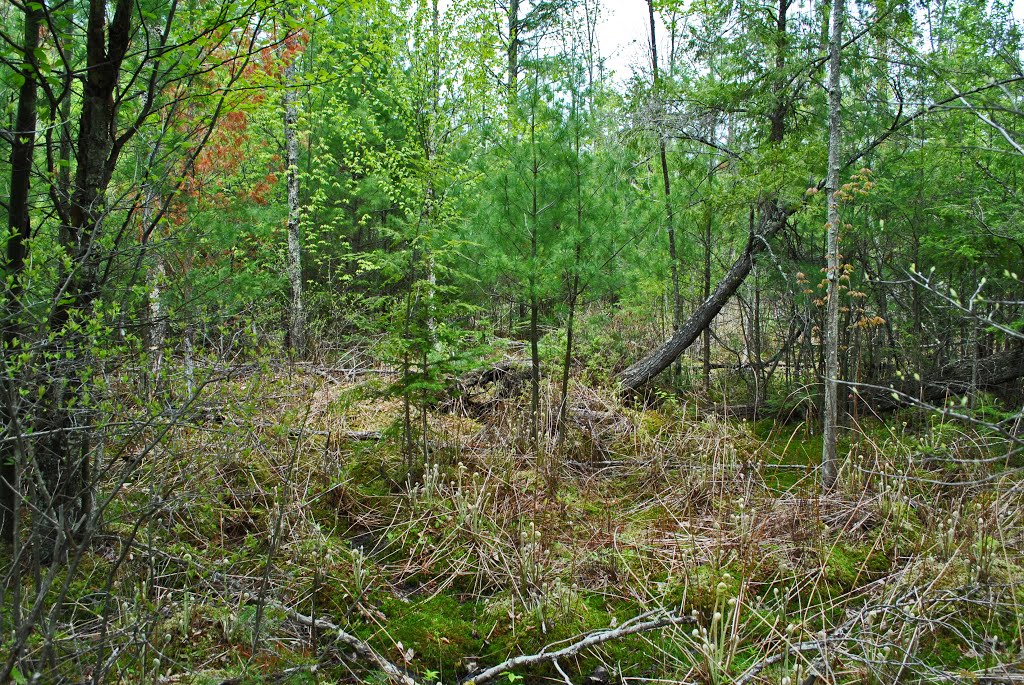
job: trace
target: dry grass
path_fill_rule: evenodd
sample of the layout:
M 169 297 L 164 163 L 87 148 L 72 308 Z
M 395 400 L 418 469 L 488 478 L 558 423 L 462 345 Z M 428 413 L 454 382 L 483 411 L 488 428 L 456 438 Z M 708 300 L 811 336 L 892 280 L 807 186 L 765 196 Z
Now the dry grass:
M 430 455 L 412 455 L 420 467 L 408 474 L 398 431 L 404 405 L 380 395 L 382 374 L 348 375 L 281 366 L 221 382 L 211 393 L 216 410 L 173 430 L 119 495 L 104 543 L 95 550 L 76 605 L 88 606 L 91 592 L 112 598 L 103 608 L 65 613 L 55 647 L 83 672 L 103 658 L 108 682 L 209 682 L 239 671 L 266 675 L 322 661 L 335 677 L 371 678 L 359 665 L 347 663 L 274 605 L 329 618 L 420 675 L 455 682 L 473 662 L 481 665 L 660 607 L 692 612 L 697 624 L 602 646 L 573 667 L 584 670 L 601 661 L 624 680 L 662 679 L 677 682 L 796 682 L 813 667 L 829 682 L 932 682 L 1019 662 L 1022 645 L 1022 489 L 1016 476 L 978 458 L 1000 448 L 979 432 L 944 428 L 926 436 L 929 459 L 918 458 L 923 444 L 877 430 L 862 430 L 844 474 L 845 489 L 826 498 L 816 495 L 812 475 L 779 490 L 768 445 L 737 424 L 695 414 L 693 408 L 627 409 L 608 393 L 577 386 L 569 399 L 582 418 L 572 420 L 560 452 L 555 452 L 553 387 L 545 387 L 541 450 L 532 451 L 523 403 L 506 400 L 480 419 L 433 413 L 428 416 Z M 384 430 L 382 441 L 350 442 L 330 437 L 349 430 Z M 102 624 L 108 648 L 96 657 L 88 642 Z M 97 589 L 108 576 L 112 583 L 109 596 Z

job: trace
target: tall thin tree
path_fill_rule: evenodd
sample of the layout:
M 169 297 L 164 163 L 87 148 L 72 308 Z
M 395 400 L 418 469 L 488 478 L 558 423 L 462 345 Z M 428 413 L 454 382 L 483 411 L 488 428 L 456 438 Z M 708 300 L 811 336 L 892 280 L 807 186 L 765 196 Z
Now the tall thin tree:
M 288 345 L 292 354 L 296 356 L 304 356 L 306 349 L 306 327 L 303 291 L 302 244 L 301 215 L 298 160 L 298 113 L 299 95 L 296 85 L 300 56 L 297 51 L 291 57 L 284 72 L 284 91 L 283 96 L 287 199 L 288 208 L 287 229 L 287 269 L 291 295 L 288 330 Z M 295 46 L 289 44 L 298 41 L 298 36 L 294 35 L 284 42 L 285 50 Z M 290 19 L 294 15 L 289 11 L 287 15 Z
M 839 363 L 838 358 L 839 316 L 839 282 L 841 258 L 839 250 L 839 187 L 840 153 L 842 137 L 841 122 L 841 60 L 842 38 L 845 8 L 844 0 L 833 0 L 829 46 L 829 75 L 828 84 L 829 118 L 828 170 L 827 175 L 828 202 L 827 217 L 827 277 L 828 287 L 824 336 L 825 348 L 825 388 L 823 446 L 821 473 L 823 489 L 827 491 L 834 487 L 838 478 L 837 456 L 838 390 Z
M 665 137 L 661 131 L 662 121 L 654 121 L 659 140 L 659 154 L 662 177 L 665 209 L 665 223 L 667 232 L 672 288 L 672 329 L 675 334 L 679 329 L 682 317 L 677 251 L 674 221 L 674 212 L 671 195 L 671 183 L 667 158 L 667 153 Z M 664 109 L 660 87 L 654 4 L 654 0 L 648 0 L 651 48 L 653 101 L 655 103 L 654 114 L 659 120 Z

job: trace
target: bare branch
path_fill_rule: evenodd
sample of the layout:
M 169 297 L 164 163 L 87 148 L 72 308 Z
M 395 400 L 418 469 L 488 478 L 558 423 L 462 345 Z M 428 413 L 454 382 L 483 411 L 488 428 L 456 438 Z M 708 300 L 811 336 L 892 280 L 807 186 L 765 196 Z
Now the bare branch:
M 573 656 L 586 649 L 630 635 L 654 630 L 669 626 L 692 622 L 692 617 L 668 613 L 658 616 L 658 611 L 650 611 L 635 617 L 615 628 L 591 633 L 579 640 L 553 652 L 547 652 L 549 645 L 536 654 L 514 657 L 463 680 L 464 685 L 483 685 L 494 680 L 505 672 L 518 668 L 532 666 Z

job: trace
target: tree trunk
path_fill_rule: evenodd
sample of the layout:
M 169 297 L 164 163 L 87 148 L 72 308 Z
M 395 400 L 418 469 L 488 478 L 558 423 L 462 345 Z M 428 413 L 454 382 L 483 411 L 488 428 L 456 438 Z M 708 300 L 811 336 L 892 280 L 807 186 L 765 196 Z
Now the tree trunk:
M 283 98 L 284 112 L 284 131 L 287 169 L 286 176 L 288 211 L 287 228 L 288 257 L 287 268 L 291 294 L 288 333 L 288 346 L 293 356 L 302 358 L 306 351 L 306 332 L 303 291 L 301 216 L 298 170 L 298 136 L 296 128 L 298 116 L 298 94 L 294 87 L 298 66 L 298 55 L 293 56 L 284 73 L 285 87 Z
M 979 389 L 992 388 L 1015 382 L 1024 377 L 1024 345 L 1014 342 L 1009 349 L 977 360 L 976 364 L 972 364 L 970 358 L 951 362 L 931 372 L 921 372 L 921 381 L 895 378 L 886 383 L 879 383 L 876 387 L 858 387 L 860 398 L 875 411 L 882 412 L 913 404 L 912 400 L 941 408 L 948 398 L 967 395 L 973 386 Z
M 166 333 L 166 322 L 162 305 L 162 288 L 166 278 L 165 264 L 161 255 L 152 247 L 152 240 L 155 227 L 152 223 L 154 206 L 159 202 L 158 181 L 151 173 L 144 196 L 141 223 L 141 247 L 144 253 L 149 253 L 150 263 L 146 272 L 148 296 L 145 327 L 143 335 L 146 353 L 149 354 L 146 386 L 152 398 L 159 384 L 159 376 L 161 371 Z M 149 159 L 154 160 L 156 151 L 154 146 Z
M 566 327 L 566 342 L 562 373 L 561 393 L 557 417 L 556 438 L 556 449 L 560 449 L 564 439 L 564 424 L 568 410 L 568 394 L 574 339 L 574 323 L 579 287 L 579 275 L 578 267 L 573 276 L 569 296 L 569 308 Z M 578 262 L 580 252 L 578 244 L 576 252 Z
M 38 517 L 37 551 L 44 561 L 64 552 L 62 542 L 81 532 L 91 507 L 90 456 L 91 411 L 80 401 L 87 379 L 91 342 L 79 322 L 88 316 L 101 284 L 100 267 L 102 260 L 97 244 L 107 211 L 105 194 L 125 139 L 117 139 L 117 111 L 115 100 L 123 60 L 131 40 L 131 22 L 134 3 L 130 0 L 117 0 L 112 20 L 107 24 L 105 0 L 90 0 L 86 36 L 86 62 L 76 154 L 77 165 L 67 224 L 62 232 L 64 248 L 71 257 L 71 267 L 54 294 L 48 326 L 54 339 L 48 351 L 47 373 L 50 379 L 42 398 L 36 429 L 40 436 L 35 454 L 44 486 L 34 504 Z
M 6 356 L 16 354 L 13 350 L 19 345 L 22 334 L 21 309 L 21 275 L 26 264 L 27 244 L 31 234 L 30 195 L 33 153 L 35 144 L 37 115 L 36 110 L 37 92 L 35 54 L 39 44 L 39 33 L 42 10 L 25 4 L 24 13 L 22 84 L 19 92 L 14 134 L 12 139 L 10 195 L 8 203 L 9 234 L 7 239 L 4 272 L 6 288 L 2 325 L 3 333 L 0 340 Z M 1 436 L 5 439 L 0 445 L 0 541 L 13 541 L 18 494 L 15 485 L 18 475 L 19 461 L 15 437 L 20 432 L 17 407 L 19 395 L 15 377 L 19 370 L 4 364 L 0 403 Z
M 832 0 L 829 76 L 829 133 L 827 190 L 828 194 L 827 229 L 827 276 L 828 284 L 826 318 L 824 330 L 825 354 L 823 432 L 823 447 L 821 473 L 822 490 L 829 491 L 834 487 L 838 478 L 837 451 L 838 395 L 839 367 L 838 351 L 839 333 L 839 284 L 842 257 L 839 252 L 839 233 L 840 225 L 838 189 L 839 181 L 841 134 L 841 111 L 840 72 L 845 0 Z
M 674 213 L 671 197 L 671 187 L 665 139 L 660 130 L 661 122 L 655 121 L 654 125 L 659 137 L 659 150 L 663 187 L 672 288 L 672 329 L 674 334 L 679 329 L 681 322 L 681 306 L 678 263 L 674 224 Z M 657 51 L 655 14 L 652 0 L 648 0 L 651 46 L 653 97 L 658 104 L 655 110 L 660 116 L 662 110 L 661 95 L 659 91 L 659 69 Z
M 670 366 L 705 330 L 744 281 L 751 270 L 755 256 L 765 249 L 768 240 L 780 231 L 796 208 L 779 203 L 763 202 L 761 208 L 761 218 L 756 232 L 750 234 L 744 249 L 712 293 L 666 342 L 643 359 L 635 363 L 619 374 L 618 381 L 623 390 L 637 390 Z
M 432 62 L 429 101 L 429 111 L 424 144 L 427 178 L 423 216 L 423 224 L 429 230 L 437 212 L 437 202 L 433 176 L 433 167 L 437 144 L 437 127 L 440 108 L 440 44 L 439 5 L 438 0 L 432 0 L 431 9 L 431 47 L 428 53 Z M 426 254 L 425 264 L 428 287 L 426 295 L 427 319 L 427 327 L 431 345 L 436 348 L 438 344 L 434 297 L 437 289 L 436 263 L 430 239 L 424 242 Z
M 582 162 L 583 158 L 581 134 L 580 108 L 576 88 L 572 90 L 572 110 L 574 122 L 574 135 L 575 217 L 576 238 L 574 248 L 574 259 L 568 297 L 569 308 L 566 329 L 566 342 L 562 373 L 561 392 L 556 419 L 556 452 L 561 452 L 565 434 L 564 425 L 568 409 L 568 396 L 574 338 L 575 313 L 580 289 L 580 275 L 585 201 L 582 184 L 583 172 Z
M 707 207 L 704 230 L 703 294 L 704 300 L 707 301 L 711 294 L 711 244 L 713 217 L 710 207 Z M 709 392 L 711 383 L 711 332 L 709 328 L 705 328 L 702 337 L 703 384 L 705 392 Z
M 753 281 L 754 297 L 752 314 L 751 319 L 752 359 L 754 363 L 752 371 L 754 377 L 755 389 L 753 401 L 754 421 L 758 419 L 758 413 L 764 401 L 766 394 L 765 366 L 762 362 L 761 309 L 761 293 L 758 275 L 755 267 Z
M 507 56 L 507 90 L 510 97 L 514 97 L 516 93 L 519 68 L 519 50 L 521 39 L 519 35 L 520 27 L 520 0 L 510 0 L 508 10 L 508 33 Z
M 769 139 L 774 143 L 780 143 L 785 135 L 786 116 L 790 108 L 789 99 L 785 91 L 787 79 L 785 72 L 788 47 L 788 35 L 787 31 L 788 15 L 788 9 L 792 0 L 779 0 L 778 11 L 776 18 L 776 44 L 775 75 L 777 80 L 772 84 L 772 88 L 775 101 L 774 110 L 769 114 L 770 124 L 770 132 Z
M 539 332 L 539 306 L 537 288 L 538 228 L 538 187 L 540 167 L 536 143 L 536 120 L 535 101 L 531 100 L 530 127 L 532 195 L 528 229 L 530 240 L 530 259 L 531 263 L 529 279 L 531 370 L 531 447 L 538 456 L 540 451 L 539 437 L 540 409 L 539 391 L 540 381 Z M 530 98 L 537 97 L 535 92 Z
M 789 207 L 775 196 L 760 201 L 760 224 L 757 231 L 749 236 L 746 247 L 712 293 L 666 342 L 645 358 L 626 369 L 617 377 L 623 390 L 637 390 L 671 365 L 700 335 L 709 325 L 742 283 L 752 268 L 754 257 L 764 249 L 767 240 L 781 229 L 797 207 Z M 774 85 L 774 107 L 768 116 L 770 125 L 769 141 L 774 144 L 782 143 L 785 133 L 785 119 L 789 110 L 789 101 L 781 81 Z M 787 14 L 791 0 L 780 0 L 776 20 L 776 70 L 783 80 L 788 49 Z

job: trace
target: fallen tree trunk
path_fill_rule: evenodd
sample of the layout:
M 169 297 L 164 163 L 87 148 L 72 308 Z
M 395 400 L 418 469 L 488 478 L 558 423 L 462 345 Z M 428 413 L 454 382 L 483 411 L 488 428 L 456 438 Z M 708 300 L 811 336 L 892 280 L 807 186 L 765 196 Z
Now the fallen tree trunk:
M 767 247 L 767 241 L 781 230 L 789 217 L 800 205 L 790 206 L 779 203 L 762 203 L 760 224 L 756 230 L 752 229 L 744 249 L 712 293 L 667 341 L 643 359 L 635 363 L 619 374 L 618 381 L 621 388 L 628 391 L 637 390 L 670 366 L 702 333 L 707 328 L 744 281 L 752 268 L 755 256 Z
M 853 384 L 860 398 L 876 411 L 889 411 L 909 405 L 922 404 L 942 407 L 949 398 L 958 398 L 972 392 L 972 364 L 968 362 L 947 364 L 931 376 L 920 374 L 921 380 L 904 378 L 891 380 L 888 384 L 866 385 Z M 1024 377 L 1024 345 L 1018 345 L 1011 349 L 978 360 L 976 385 L 978 389 L 991 388 L 1010 383 Z

